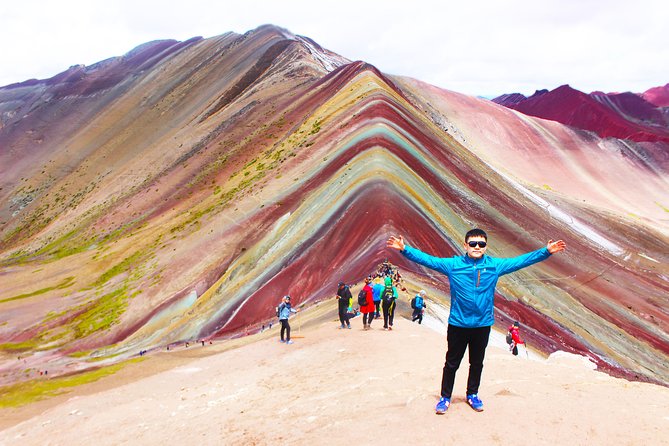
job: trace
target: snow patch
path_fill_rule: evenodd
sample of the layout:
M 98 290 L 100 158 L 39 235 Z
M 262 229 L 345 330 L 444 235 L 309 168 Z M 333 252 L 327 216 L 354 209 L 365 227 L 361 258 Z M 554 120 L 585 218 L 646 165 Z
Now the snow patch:
M 660 264 L 658 263 L 662 263 L 661 262 L 642 253 L 639 253 L 639 256 L 651 261 Z
M 547 358 L 546 362 L 550 364 L 575 365 L 580 366 L 592 370 L 596 370 L 597 366 L 591 359 L 584 356 L 566 352 L 564 351 L 556 351 Z
M 323 67 L 329 72 L 333 71 L 340 66 L 344 65 L 348 62 L 342 58 L 334 57 L 323 52 L 318 50 L 313 44 L 306 39 L 300 38 L 298 37 L 303 45 L 305 46 L 316 60 L 320 62 Z
M 575 231 L 582 235 L 589 240 L 611 253 L 617 256 L 621 256 L 625 251 L 620 246 L 607 239 L 585 224 L 540 197 L 529 190 L 507 175 L 503 172 L 496 170 L 496 172 L 506 180 L 514 187 L 533 202 L 546 210 L 551 217 L 565 224 Z M 488 166 L 493 170 L 493 166 Z

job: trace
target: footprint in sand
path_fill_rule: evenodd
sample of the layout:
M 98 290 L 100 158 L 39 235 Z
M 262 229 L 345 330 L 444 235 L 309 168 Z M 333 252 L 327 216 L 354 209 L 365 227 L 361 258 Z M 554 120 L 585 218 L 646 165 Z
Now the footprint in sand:
M 507 389 L 503 389 L 495 393 L 496 396 L 514 396 L 518 397 L 522 396 L 518 394 L 511 391 Z

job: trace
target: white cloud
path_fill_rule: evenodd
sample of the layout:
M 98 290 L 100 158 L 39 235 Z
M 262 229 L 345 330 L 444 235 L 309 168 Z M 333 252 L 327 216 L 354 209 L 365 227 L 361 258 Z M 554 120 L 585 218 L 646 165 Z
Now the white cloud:
M 453 1 L 415 0 L 400 3 L 372 0 L 341 0 L 337 2 L 237 0 L 194 0 L 190 2 L 147 0 L 86 1 L 76 0 L 25 0 L 0 7 L 0 39 L 3 43 L 0 85 L 36 78 L 50 77 L 74 64 L 91 64 L 109 57 L 123 54 L 139 44 L 152 40 L 169 38 L 182 40 L 199 35 L 209 37 L 231 31 L 242 33 L 266 23 L 272 23 L 309 37 L 326 47 L 350 59 L 366 60 L 385 72 L 412 76 L 439 86 L 464 93 L 489 96 L 516 91 L 529 94 L 540 88 L 554 88 L 566 82 L 583 91 L 640 91 L 669 82 L 669 54 L 665 30 L 669 15 L 661 0 L 611 1 L 544 0 L 540 2 L 525 0 L 458 2 Z

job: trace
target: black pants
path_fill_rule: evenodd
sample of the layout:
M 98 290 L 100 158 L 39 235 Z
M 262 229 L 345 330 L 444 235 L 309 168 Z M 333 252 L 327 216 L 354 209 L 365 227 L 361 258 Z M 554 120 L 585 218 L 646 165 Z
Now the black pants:
M 469 348 L 469 372 L 467 384 L 467 395 L 477 394 L 479 390 L 485 352 L 488 342 L 491 327 L 466 328 L 448 325 L 447 336 L 448 348 L 442 377 L 441 394 L 442 397 L 450 398 L 452 394 L 456 372 L 460 365 L 467 347 Z
M 290 326 L 287 319 L 282 319 L 280 320 L 281 326 L 281 331 L 280 336 L 281 334 L 281 340 L 284 340 L 284 333 L 285 331 L 286 335 L 285 341 L 290 341 Z
M 382 307 L 384 320 L 384 328 L 388 328 L 388 326 L 393 326 L 394 310 L 396 305 L 395 300 L 389 303 L 385 299 L 382 303 Z
M 369 312 L 371 313 L 363 313 L 363 325 L 371 325 L 371 323 L 373 320 L 375 316 L 375 313 L 373 312 Z
M 377 301 L 373 302 L 375 303 L 376 312 L 375 317 L 377 317 L 377 318 L 381 316 L 380 309 L 380 307 L 381 301 Z
M 420 324 L 422 323 L 423 315 L 423 310 L 421 309 L 414 309 L 413 312 L 412 318 L 412 322 L 418 320 L 419 325 Z
M 347 312 L 348 308 L 348 306 L 343 306 L 339 305 L 338 309 L 339 315 L 339 319 L 342 326 L 345 326 L 350 325 Z

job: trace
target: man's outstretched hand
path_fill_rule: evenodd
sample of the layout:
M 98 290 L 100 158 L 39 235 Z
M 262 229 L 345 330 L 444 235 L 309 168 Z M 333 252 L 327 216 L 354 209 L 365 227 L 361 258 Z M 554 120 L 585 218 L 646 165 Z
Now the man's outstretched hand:
M 402 236 L 399 236 L 399 238 L 392 236 L 388 239 L 387 243 L 387 247 L 389 248 L 396 249 L 402 251 L 405 249 L 405 244 Z
M 548 243 L 546 247 L 549 252 L 549 253 L 553 254 L 557 253 L 566 249 L 566 244 L 563 240 L 553 241 L 552 239 L 548 241 Z

